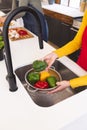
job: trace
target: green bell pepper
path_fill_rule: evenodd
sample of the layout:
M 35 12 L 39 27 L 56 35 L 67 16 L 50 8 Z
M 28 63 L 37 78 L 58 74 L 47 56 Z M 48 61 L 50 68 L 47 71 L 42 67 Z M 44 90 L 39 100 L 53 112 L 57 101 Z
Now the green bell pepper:
M 35 84 L 36 82 L 40 80 L 40 74 L 37 72 L 32 72 L 27 75 L 27 79 L 31 84 Z
M 39 71 L 45 70 L 46 66 L 47 68 L 47 63 L 44 61 L 37 60 L 33 62 L 33 69 L 37 72 L 41 72 Z
M 56 86 L 56 84 L 57 80 L 55 76 L 49 76 L 46 80 L 48 83 L 50 88 L 51 87 L 52 88 Z

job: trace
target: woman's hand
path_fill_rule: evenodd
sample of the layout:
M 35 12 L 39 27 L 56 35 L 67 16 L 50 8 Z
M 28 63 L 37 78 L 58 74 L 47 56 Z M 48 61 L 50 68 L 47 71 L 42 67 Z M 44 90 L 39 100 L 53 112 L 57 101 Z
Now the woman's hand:
M 61 81 L 56 83 L 57 87 L 57 88 L 53 90 L 48 92 L 49 94 L 53 93 L 64 90 L 66 88 L 70 86 L 70 82 L 65 80 Z
M 44 59 L 41 60 L 45 60 L 48 65 L 46 69 L 48 70 L 54 62 L 58 57 L 56 53 L 53 52 L 49 54 L 42 58 Z

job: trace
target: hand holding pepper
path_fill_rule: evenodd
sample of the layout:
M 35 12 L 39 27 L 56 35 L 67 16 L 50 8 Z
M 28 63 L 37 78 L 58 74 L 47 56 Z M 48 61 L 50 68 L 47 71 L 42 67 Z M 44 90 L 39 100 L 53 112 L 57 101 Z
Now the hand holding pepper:
M 48 66 L 46 68 L 47 71 L 58 57 L 59 56 L 55 53 L 53 52 L 51 53 L 50 53 L 41 59 L 46 62 Z

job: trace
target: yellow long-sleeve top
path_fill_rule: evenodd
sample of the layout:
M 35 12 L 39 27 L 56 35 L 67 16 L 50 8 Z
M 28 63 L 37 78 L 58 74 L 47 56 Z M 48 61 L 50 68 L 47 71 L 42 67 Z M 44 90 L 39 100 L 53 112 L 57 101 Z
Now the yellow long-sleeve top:
M 82 40 L 82 36 L 85 29 L 87 25 L 87 9 L 84 14 L 81 26 L 80 26 L 79 30 L 74 39 L 62 47 L 54 51 L 58 56 L 58 58 L 62 57 L 63 56 L 68 55 L 72 53 L 81 48 Z M 87 75 L 83 76 L 82 76 L 78 78 L 71 79 L 70 82 L 71 87 L 74 88 L 81 86 L 83 86 L 87 85 Z

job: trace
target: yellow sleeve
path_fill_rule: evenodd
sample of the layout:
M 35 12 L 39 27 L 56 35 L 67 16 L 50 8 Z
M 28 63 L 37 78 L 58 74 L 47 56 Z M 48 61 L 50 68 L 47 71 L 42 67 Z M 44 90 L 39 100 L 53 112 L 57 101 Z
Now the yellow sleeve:
M 87 9 L 84 14 L 84 15 L 81 26 L 80 27 L 78 32 L 73 40 L 67 43 L 67 44 L 60 48 L 54 51 L 58 56 L 59 58 L 63 56 L 68 55 L 74 52 L 79 49 L 80 49 L 82 42 L 82 37 L 84 30 L 87 25 Z
M 71 79 L 70 82 L 70 86 L 73 88 L 77 88 L 78 87 L 87 85 L 87 75 L 83 76 L 82 76 L 78 78 Z

